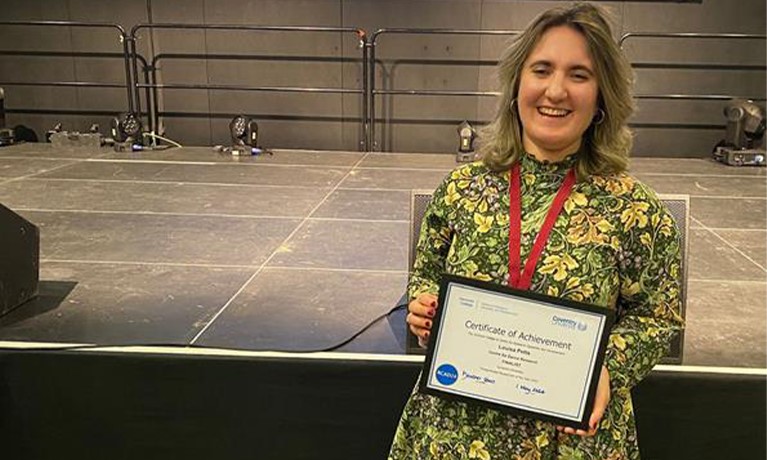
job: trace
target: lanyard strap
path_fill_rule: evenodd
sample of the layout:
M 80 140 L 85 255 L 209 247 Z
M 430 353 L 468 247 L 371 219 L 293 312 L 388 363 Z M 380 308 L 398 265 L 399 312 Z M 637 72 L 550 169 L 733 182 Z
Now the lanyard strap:
M 512 166 L 510 182 L 510 208 L 509 237 L 509 286 L 519 289 L 526 290 L 530 287 L 535 268 L 557 218 L 561 211 L 576 181 L 574 169 L 570 169 L 561 185 L 544 221 L 541 229 L 536 238 L 532 249 L 525 264 L 524 271 L 520 274 L 521 258 L 520 254 L 521 238 L 521 176 L 519 162 Z

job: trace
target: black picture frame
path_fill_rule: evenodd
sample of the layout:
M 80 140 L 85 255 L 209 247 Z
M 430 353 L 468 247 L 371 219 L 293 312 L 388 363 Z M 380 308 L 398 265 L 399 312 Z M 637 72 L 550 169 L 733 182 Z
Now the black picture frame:
M 604 361 L 607 343 L 615 320 L 615 312 L 611 309 L 562 298 L 554 297 L 497 284 L 450 274 L 443 274 L 440 285 L 438 309 L 433 319 L 430 338 L 427 349 L 419 385 L 420 392 L 450 400 L 473 404 L 477 404 L 506 413 L 525 416 L 579 429 L 589 430 L 588 424 L 593 406 L 602 366 Z M 448 290 L 452 284 L 456 284 L 494 292 L 502 295 L 538 301 L 557 308 L 590 312 L 604 317 L 604 326 L 599 337 L 596 356 L 588 385 L 587 398 L 582 418 L 577 421 L 542 413 L 516 406 L 497 403 L 451 392 L 443 388 L 429 386 L 430 376 L 436 371 L 435 352 L 441 339 L 441 328 L 447 307 Z

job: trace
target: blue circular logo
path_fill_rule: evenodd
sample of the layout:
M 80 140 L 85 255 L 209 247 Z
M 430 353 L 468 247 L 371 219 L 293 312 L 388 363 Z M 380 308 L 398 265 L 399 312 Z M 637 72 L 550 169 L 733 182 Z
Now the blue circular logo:
M 453 366 L 449 364 L 442 364 L 437 368 L 436 373 L 436 377 L 439 383 L 446 385 L 451 385 L 457 381 L 458 377 L 458 373 L 457 369 Z

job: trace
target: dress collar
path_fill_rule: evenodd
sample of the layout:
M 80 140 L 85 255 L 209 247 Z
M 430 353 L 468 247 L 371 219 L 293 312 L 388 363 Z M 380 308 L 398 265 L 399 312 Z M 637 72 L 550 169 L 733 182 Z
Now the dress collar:
M 574 166 L 578 158 L 578 152 L 576 152 L 557 162 L 551 162 L 547 160 L 540 160 L 530 153 L 525 153 L 522 157 L 520 163 L 522 170 L 532 173 L 565 174 Z

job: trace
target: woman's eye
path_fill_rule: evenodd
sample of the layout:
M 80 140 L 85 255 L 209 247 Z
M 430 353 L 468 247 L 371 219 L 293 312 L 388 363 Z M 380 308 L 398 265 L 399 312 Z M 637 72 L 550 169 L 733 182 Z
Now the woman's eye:
M 544 75 L 548 74 L 548 69 L 544 68 L 533 68 L 532 71 L 534 74 L 539 75 Z
M 573 78 L 578 81 L 585 81 L 589 79 L 589 75 L 588 75 L 584 73 L 575 73 L 574 75 L 573 73 Z

